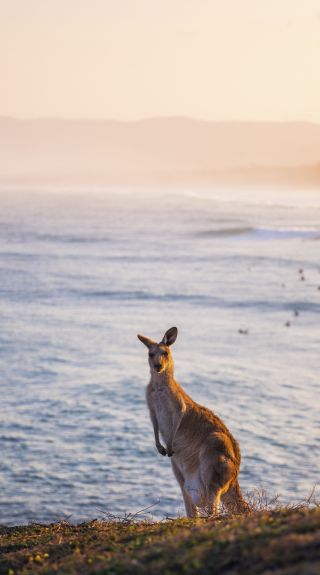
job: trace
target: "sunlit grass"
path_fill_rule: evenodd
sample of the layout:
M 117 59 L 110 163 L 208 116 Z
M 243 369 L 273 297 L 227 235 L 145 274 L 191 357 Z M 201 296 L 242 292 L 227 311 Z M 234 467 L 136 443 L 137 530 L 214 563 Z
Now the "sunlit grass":
M 279 574 L 315 574 L 320 572 L 320 508 L 314 498 L 314 493 L 305 501 L 292 506 L 280 506 L 278 498 L 269 498 L 265 492 L 257 490 L 250 501 L 251 511 L 244 515 L 229 515 L 222 513 L 216 517 L 195 519 L 166 519 L 156 522 L 141 518 L 141 512 L 73 525 L 66 521 L 48 525 L 38 525 L 0 528 L 0 574 L 21 575 L 60 573 L 68 575 L 111 574 L 159 574 L 182 573 L 186 574 L 251 573 L 256 574 L 271 570 Z

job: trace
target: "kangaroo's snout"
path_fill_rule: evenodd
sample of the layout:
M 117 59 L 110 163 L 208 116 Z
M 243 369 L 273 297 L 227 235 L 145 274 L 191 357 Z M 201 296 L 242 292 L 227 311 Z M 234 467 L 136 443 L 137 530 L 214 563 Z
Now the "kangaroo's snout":
M 151 368 L 158 373 L 162 372 L 167 366 L 167 356 L 164 356 L 164 354 L 160 352 L 150 353 L 149 354 L 149 363 Z

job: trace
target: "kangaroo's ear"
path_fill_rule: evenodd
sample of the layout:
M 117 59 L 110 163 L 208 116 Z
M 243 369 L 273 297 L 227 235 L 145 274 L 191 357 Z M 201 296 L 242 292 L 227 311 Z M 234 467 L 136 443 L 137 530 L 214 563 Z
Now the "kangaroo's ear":
M 149 348 L 153 345 L 156 345 L 156 342 L 149 338 L 145 336 L 138 334 L 137 336 L 140 341 L 148 348 Z
M 166 332 L 162 340 L 162 341 L 165 345 L 170 346 L 174 343 L 177 337 L 178 333 L 178 331 L 176 327 L 173 327 L 166 331 Z

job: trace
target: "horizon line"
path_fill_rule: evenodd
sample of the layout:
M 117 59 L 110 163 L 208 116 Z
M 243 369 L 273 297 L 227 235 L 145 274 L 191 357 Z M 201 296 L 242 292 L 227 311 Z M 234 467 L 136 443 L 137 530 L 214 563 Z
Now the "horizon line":
M 181 115 L 158 115 L 126 120 L 107 117 L 78 117 L 52 116 L 48 115 L 42 116 L 34 116 L 30 117 L 9 115 L 0 114 L 0 120 L 8 120 L 25 122 L 38 121 L 50 121 L 73 122 L 94 122 L 124 124 L 139 124 L 152 121 L 169 121 L 176 120 L 194 122 L 206 124 L 263 124 L 267 125 L 292 124 L 305 124 L 319 126 L 320 128 L 320 121 L 312 120 L 295 119 L 289 120 L 244 120 L 246 119 L 216 120 L 206 119 L 198 117 Z

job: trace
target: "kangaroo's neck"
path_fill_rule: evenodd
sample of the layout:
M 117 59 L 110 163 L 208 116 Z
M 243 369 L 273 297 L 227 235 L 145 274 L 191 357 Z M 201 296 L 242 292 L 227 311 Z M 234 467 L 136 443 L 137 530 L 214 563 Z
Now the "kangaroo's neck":
M 151 373 L 151 383 L 156 387 L 170 387 L 175 384 L 174 374 L 173 369 L 167 369 L 160 373 L 158 373 L 152 370 Z

